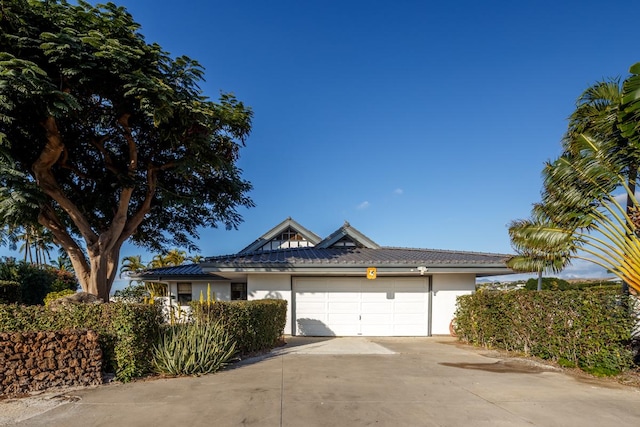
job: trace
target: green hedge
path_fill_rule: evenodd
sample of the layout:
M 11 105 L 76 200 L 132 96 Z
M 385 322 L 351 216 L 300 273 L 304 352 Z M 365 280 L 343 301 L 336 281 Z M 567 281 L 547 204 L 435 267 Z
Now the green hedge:
M 286 300 L 255 300 L 251 301 L 240 301 L 207 303 L 191 302 L 192 314 L 195 321 L 215 322 L 220 321 L 226 328 L 231 337 L 236 343 L 236 350 L 241 356 L 273 348 L 279 343 L 286 323 L 287 304 Z
M 10 280 L 0 280 L 0 304 L 6 304 L 17 303 L 21 301 L 21 286 L 19 282 Z
M 126 381 L 149 373 L 152 369 L 151 362 L 152 349 L 157 339 L 161 320 L 158 306 L 138 304 L 110 303 L 108 304 L 73 304 L 54 310 L 39 306 L 0 305 L 0 332 L 17 332 L 50 331 L 85 328 L 94 330 L 98 333 L 104 359 L 105 370 L 114 372 L 119 380 Z
M 634 322 L 625 297 L 621 295 L 619 289 L 603 288 L 580 291 L 482 291 L 459 297 L 456 313 L 456 332 L 461 339 L 472 344 L 521 352 L 546 359 L 554 360 L 566 366 L 577 366 L 588 372 L 606 375 L 614 374 L 630 367 L 633 362 L 633 356 L 629 346 Z

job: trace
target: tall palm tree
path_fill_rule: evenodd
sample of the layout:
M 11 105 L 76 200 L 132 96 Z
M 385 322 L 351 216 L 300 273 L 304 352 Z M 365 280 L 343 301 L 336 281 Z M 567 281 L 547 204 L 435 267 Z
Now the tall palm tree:
M 123 274 L 127 276 L 133 274 L 140 273 L 146 269 L 146 265 L 142 262 L 141 255 L 133 255 L 131 256 L 123 257 L 120 270 L 120 278 Z
M 201 263 L 204 258 L 202 255 L 198 254 L 195 255 L 187 257 L 187 259 L 186 260 L 196 264 Z
M 50 252 L 53 248 L 53 234 L 42 226 L 38 224 L 26 224 L 20 228 L 22 233 L 16 235 L 19 241 L 23 241 L 23 243 L 20 247 L 20 251 L 24 251 L 24 261 L 27 262 L 27 261 L 40 267 L 45 266 L 50 256 Z
M 514 270 L 524 272 L 537 272 L 538 276 L 537 285 L 537 290 L 541 292 L 543 272 L 548 271 L 558 273 L 570 263 L 570 252 L 568 247 L 560 245 L 552 246 L 546 246 L 543 244 L 538 244 L 528 237 L 527 231 L 531 229 L 549 227 L 550 224 L 530 219 L 526 220 L 518 220 L 512 221 L 509 227 L 509 233 L 513 247 L 519 254 L 508 260 L 507 265 Z
M 61 271 L 73 272 L 73 267 L 71 262 L 66 252 L 62 251 L 62 254 L 61 254 L 54 260 L 51 263 L 54 268 Z
M 542 221 L 519 226 L 516 244 L 524 240 L 526 248 L 543 251 L 547 248 L 554 248 L 575 258 L 584 259 L 607 269 L 627 284 L 640 292 L 640 240 L 637 226 L 613 192 L 622 187 L 633 208 L 638 206 L 638 201 L 628 184 L 624 168 L 620 167 L 619 158 L 609 155 L 611 141 L 581 135 L 572 141 L 576 149 L 574 153 L 565 153 L 555 161 L 547 164 L 544 171 L 544 187 L 542 203 L 534 206 L 534 216 Z
M 3 236 L 9 245 L 15 247 L 18 242 L 23 241 L 20 251 L 24 251 L 24 260 L 40 266 L 46 264 L 49 253 L 54 243 L 53 234 L 42 226 L 39 222 L 39 212 L 44 199 L 42 194 L 33 181 L 24 173 L 17 169 L 14 162 L 4 151 L 0 149 L 0 226 L 3 230 Z
M 171 264 L 167 258 L 165 254 L 158 254 L 154 255 L 151 261 L 148 265 L 149 268 L 159 268 L 171 266 Z
M 172 266 L 178 266 L 183 264 L 187 260 L 187 256 L 186 252 L 181 250 L 176 249 L 172 249 L 165 254 L 165 259 L 168 264 Z

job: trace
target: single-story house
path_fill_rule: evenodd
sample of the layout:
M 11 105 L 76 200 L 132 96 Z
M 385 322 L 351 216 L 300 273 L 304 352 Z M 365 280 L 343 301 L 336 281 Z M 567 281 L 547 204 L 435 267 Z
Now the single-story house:
M 346 222 L 332 234 L 323 239 L 292 219 L 288 218 L 236 254 L 210 257 L 198 264 L 147 270 L 138 276 L 141 280 L 166 283 L 171 297 L 181 305 L 206 295 L 208 287 L 218 300 L 251 300 L 268 298 L 285 299 L 288 303 L 288 317 L 285 334 L 315 336 L 426 336 L 449 333 L 449 325 L 454 315 L 457 296 L 475 291 L 476 277 L 509 274 L 514 272 L 505 265 L 511 255 L 442 250 L 382 247 Z

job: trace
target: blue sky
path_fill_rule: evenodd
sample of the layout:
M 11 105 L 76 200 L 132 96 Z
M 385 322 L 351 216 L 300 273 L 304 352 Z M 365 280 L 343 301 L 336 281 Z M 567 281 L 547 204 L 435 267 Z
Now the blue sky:
M 173 55 L 186 55 L 198 60 L 206 68 L 205 94 L 215 99 L 221 91 L 232 92 L 254 111 L 253 129 L 239 163 L 245 178 L 253 183 L 256 208 L 241 211 L 245 220 L 237 231 L 203 229 L 199 245 L 204 256 L 236 252 L 289 215 L 324 238 L 346 220 L 381 245 L 508 253 L 512 252 L 506 226 L 512 219 L 528 217 L 531 205 L 540 198 L 542 164 L 560 154 L 560 141 L 577 98 L 587 86 L 602 78 L 627 75 L 628 68 L 639 60 L 636 31 L 639 1 L 459 1 L 455 2 L 343 0 L 305 1 L 213 1 L 117 0 L 137 19 L 148 42 L 156 42 Z M 152 255 L 125 244 L 121 256 L 141 254 L 147 262 Z M 571 271 L 588 276 L 592 273 L 580 266 Z

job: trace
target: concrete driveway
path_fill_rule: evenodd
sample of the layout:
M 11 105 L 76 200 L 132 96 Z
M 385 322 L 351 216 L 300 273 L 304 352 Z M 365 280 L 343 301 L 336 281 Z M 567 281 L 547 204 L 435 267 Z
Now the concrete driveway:
M 12 423 L 19 426 L 221 426 L 244 425 L 269 426 L 569 426 L 640 426 L 640 389 L 597 380 L 582 380 L 534 363 L 483 356 L 478 350 L 458 344 L 452 338 L 432 337 L 428 338 L 345 338 L 325 339 L 291 338 L 288 345 L 264 357 L 245 361 L 217 374 L 202 377 L 153 380 L 124 384 L 114 384 L 75 391 L 50 397 L 59 406 L 26 419 L 14 418 Z M 0 415 L 10 409 L 12 402 L 0 401 Z

